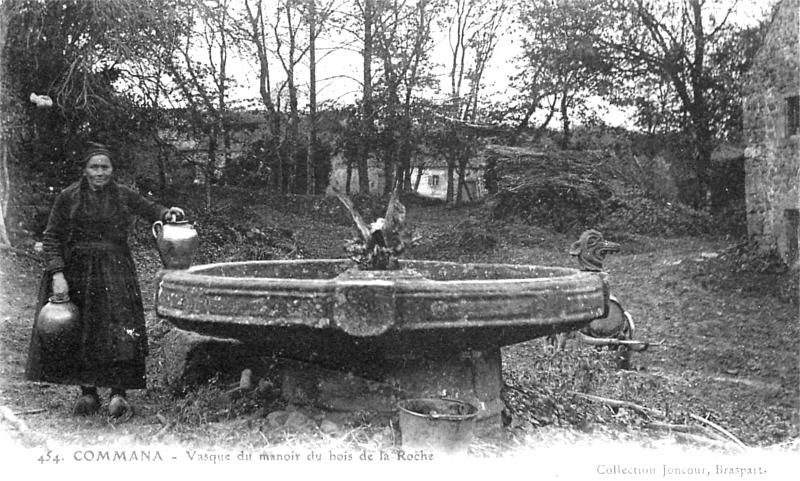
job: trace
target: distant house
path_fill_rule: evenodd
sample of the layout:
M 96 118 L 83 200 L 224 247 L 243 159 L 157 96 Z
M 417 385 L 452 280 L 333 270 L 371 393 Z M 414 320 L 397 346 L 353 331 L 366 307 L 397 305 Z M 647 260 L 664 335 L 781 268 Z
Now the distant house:
M 777 248 L 784 260 L 791 265 L 798 262 L 800 230 L 800 47 L 798 43 L 800 15 L 800 0 L 781 0 L 776 8 L 763 44 L 745 81 L 744 126 L 746 144 L 745 155 L 745 182 L 748 234 L 764 249 Z
M 415 192 L 422 196 L 440 199 L 446 199 L 448 181 L 446 164 L 436 159 L 428 159 L 429 164 L 421 168 L 415 166 L 412 170 L 411 180 L 413 185 L 420 179 Z M 478 159 L 473 159 L 466 170 L 464 183 L 462 187 L 462 201 L 478 201 L 485 195 L 483 184 L 483 164 L 478 162 Z M 347 159 L 340 154 L 332 158 L 332 172 L 330 178 L 330 185 L 344 192 L 347 182 L 346 165 Z M 370 193 L 383 193 L 385 182 L 385 174 L 382 166 L 374 159 L 369 160 Z M 357 169 L 353 167 L 350 183 L 350 192 L 359 192 Z
M 448 184 L 447 165 L 432 165 L 421 169 L 415 167 L 412 171 L 412 182 L 416 183 L 419 175 L 419 182 L 416 188 L 416 192 L 420 195 L 426 197 L 442 199 L 446 199 Z M 482 199 L 485 194 L 483 182 L 483 177 L 484 165 L 471 162 L 467 168 L 465 174 L 465 181 L 462 185 L 462 201 L 476 201 Z M 454 173 L 454 177 L 458 174 Z

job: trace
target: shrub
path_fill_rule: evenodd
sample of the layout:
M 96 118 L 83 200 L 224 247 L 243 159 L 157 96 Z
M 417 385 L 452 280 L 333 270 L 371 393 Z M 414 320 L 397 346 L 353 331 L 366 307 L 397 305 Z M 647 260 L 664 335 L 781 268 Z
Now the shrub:
M 687 236 L 707 234 L 714 232 L 714 219 L 707 213 L 695 210 L 680 203 L 674 203 L 646 197 L 646 193 L 638 189 L 631 189 L 614 196 L 605 206 L 605 214 L 602 222 L 598 223 L 598 228 L 602 231 L 614 232 L 619 231 L 636 234 L 664 237 Z

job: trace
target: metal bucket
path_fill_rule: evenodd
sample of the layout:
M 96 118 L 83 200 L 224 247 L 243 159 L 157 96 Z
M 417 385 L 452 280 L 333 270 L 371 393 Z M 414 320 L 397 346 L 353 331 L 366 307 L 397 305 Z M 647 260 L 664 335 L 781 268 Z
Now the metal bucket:
M 452 454 L 466 451 L 472 439 L 475 421 L 478 411 L 476 407 L 468 403 L 451 399 L 424 398 L 406 400 L 398 403 L 402 445 L 403 449 L 418 449 L 438 451 Z

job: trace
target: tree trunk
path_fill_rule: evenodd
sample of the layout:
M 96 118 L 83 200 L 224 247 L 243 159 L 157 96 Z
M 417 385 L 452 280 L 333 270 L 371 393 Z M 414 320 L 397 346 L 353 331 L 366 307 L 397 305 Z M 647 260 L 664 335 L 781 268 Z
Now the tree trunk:
M 394 158 L 396 155 L 396 149 L 393 144 L 382 151 L 384 151 L 383 160 L 384 181 L 383 195 L 387 195 L 391 192 L 395 176 L 395 168 L 394 170 L 395 162 Z
M 526 111 L 524 116 L 514 130 L 508 142 L 509 146 L 516 146 L 520 136 L 524 130 L 529 126 L 530 119 L 537 108 L 538 100 L 531 103 Z
M 10 112 L 4 110 L 0 115 L 0 244 L 10 245 L 10 240 L 8 236 L 6 222 L 11 189 L 10 176 L 8 165 L 9 159 L 9 143 L 13 137 L 11 133 L 12 126 L 15 122 Z M 4 52 L 7 30 L 9 26 L 10 16 L 6 9 L 8 5 L 1 5 L 0 10 L 0 52 Z M 0 55 L 0 82 L 6 80 L 6 75 L 5 55 Z M 0 105 L 6 106 L 6 87 L 0 83 Z
M 275 170 L 274 185 L 274 190 L 280 194 L 284 194 L 284 182 L 285 160 L 285 156 L 280 147 L 277 145 L 275 151 L 278 162 Z
M 257 1 L 255 12 L 251 7 L 250 3 L 246 0 L 245 5 L 252 30 L 248 32 L 256 48 L 259 65 L 259 91 L 262 102 L 266 110 L 266 126 L 268 130 L 265 136 L 271 146 L 274 157 L 278 159 L 277 165 L 270 175 L 270 182 L 274 190 L 279 192 L 283 182 L 282 177 L 283 164 L 282 159 L 282 153 L 279 148 L 281 133 L 281 119 L 271 95 L 271 85 L 269 65 L 269 58 L 267 54 L 266 35 L 264 23 L 262 3 Z
M 411 188 L 412 176 L 412 169 L 410 156 L 409 155 L 408 163 L 405 168 L 403 175 L 403 183 L 402 190 L 407 193 Z
M 371 65 L 373 54 L 373 35 L 372 26 L 374 11 L 374 0 L 364 0 L 364 37 L 363 60 L 363 86 L 361 144 L 358 157 L 359 191 L 363 194 L 369 194 L 370 190 L 369 181 L 368 161 L 369 157 L 373 119 Z
M 215 171 L 217 148 L 217 133 L 213 131 L 209 139 L 208 154 L 208 158 L 205 166 L 203 170 L 206 178 L 205 181 L 206 208 L 210 210 L 212 206 L 212 193 L 211 189 L 212 181 L 215 175 Z
M 447 174 L 447 180 L 446 203 L 452 203 L 454 196 L 454 190 L 455 177 L 454 179 L 455 165 L 452 159 L 448 159 Z
M 463 201 L 463 194 L 466 193 L 467 201 L 472 202 L 475 200 L 472 195 L 467 185 L 466 178 L 466 169 L 469 165 L 469 160 L 467 159 L 461 163 L 459 170 L 459 192 L 462 193 L 462 198 L 460 202 Z
M 523 118 L 514 130 L 509 141 L 509 145 L 514 146 L 516 145 L 522 133 L 528 128 L 531 117 L 538 107 L 539 103 L 543 96 L 537 95 L 537 97 L 532 100 Z M 540 137 L 546 127 L 548 126 L 556 111 L 557 98 L 553 98 L 550 104 L 547 117 L 539 127 L 537 127 L 534 138 L 534 143 Z
M 393 178 L 395 173 L 397 162 L 399 146 L 403 136 L 402 129 L 402 121 L 398 117 L 399 102 L 398 102 L 396 74 L 393 69 L 391 59 L 386 48 L 382 48 L 379 52 L 379 56 L 382 56 L 384 65 L 384 81 L 386 90 L 385 95 L 384 108 L 388 115 L 386 121 L 387 127 L 383 132 L 388 132 L 384 137 L 382 149 L 384 153 L 382 160 L 385 180 L 383 194 L 387 195 L 392 191 Z M 384 44 L 387 41 L 383 39 Z
M 457 173 L 457 180 L 458 180 L 456 188 L 457 189 L 456 196 L 456 205 L 462 205 L 463 195 L 466 163 L 463 159 L 459 159 Z
M 6 134 L 5 129 L 0 134 L 0 178 L 0 207 L 0 244 L 10 246 L 11 244 L 7 231 L 6 225 L 7 213 L 10 197 L 10 178 L 8 166 L 9 149 L 8 144 L 11 136 Z M 2 126 L 6 128 L 5 116 L 4 112 Z
M 423 173 L 425 168 L 425 164 L 421 164 L 418 168 L 418 170 L 416 180 L 414 183 L 414 189 L 413 187 L 414 192 L 418 192 L 419 187 Z
M 315 153 L 317 137 L 316 112 L 317 114 L 316 95 L 316 54 L 315 50 L 316 40 L 316 0 L 309 0 L 309 15 L 308 19 L 310 35 L 309 40 L 309 107 L 308 130 L 308 143 L 306 161 L 306 194 L 311 195 L 316 194 L 316 179 L 314 166 L 315 162 Z
M 456 10 L 453 22 L 456 28 L 455 39 L 455 45 L 451 46 L 451 66 L 450 70 L 451 92 L 453 115 L 458 118 L 462 118 L 461 106 L 462 104 L 460 96 L 462 82 L 465 72 L 466 48 L 466 41 L 467 29 L 470 23 L 474 3 L 469 1 L 460 0 L 456 2 Z
M 351 185 L 353 169 L 353 164 L 352 160 L 348 158 L 346 164 L 346 174 L 345 193 L 349 196 L 351 193 Z
M 410 102 L 407 102 L 404 109 L 404 116 L 402 120 L 402 127 L 400 135 L 396 172 L 396 180 L 401 183 L 401 190 L 405 190 L 408 183 L 407 181 L 410 177 L 412 146 L 412 125 L 410 109 Z
M 162 196 L 166 193 L 167 187 L 167 176 L 166 174 L 167 154 L 163 146 L 159 146 L 157 160 L 159 192 Z
M 707 125 L 701 122 L 695 122 L 693 130 L 693 144 L 694 142 L 693 154 L 695 165 L 695 170 L 698 181 L 698 193 L 692 201 L 693 208 L 703 208 L 708 207 L 709 202 L 711 175 L 710 170 L 711 162 L 711 158 L 714 148 L 712 132 L 708 129 Z
M 570 123 L 568 112 L 568 96 L 565 92 L 562 96 L 560 106 L 562 125 L 562 134 L 561 149 L 568 149 L 570 145 L 571 138 Z
M 548 114 L 546 118 L 542 124 L 535 130 L 533 139 L 533 143 L 536 143 L 541 137 L 543 135 L 554 115 L 556 110 L 555 106 L 557 101 L 554 98 L 551 104 L 550 109 Z
M 707 82 L 705 78 L 705 69 L 706 37 L 703 26 L 702 3 L 697 0 L 691 0 L 690 5 L 694 21 L 692 22 L 695 45 L 690 77 L 693 93 L 693 107 L 690 112 L 692 117 L 695 157 L 695 165 L 699 191 L 698 196 L 699 204 L 695 207 L 705 207 L 709 206 L 710 184 L 710 173 L 711 155 L 714 149 L 712 132 L 709 128 L 710 115 L 708 113 L 708 102 L 706 96 Z
M 293 193 L 298 191 L 297 180 L 298 162 L 299 158 L 298 153 L 299 119 L 297 89 L 294 79 L 294 69 L 292 63 L 292 67 L 288 73 L 288 83 L 290 111 L 287 158 L 289 166 L 289 171 L 287 174 L 287 188 L 286 193 Z M 290 56 L 290 62 L 294 62 L 293 52 Z

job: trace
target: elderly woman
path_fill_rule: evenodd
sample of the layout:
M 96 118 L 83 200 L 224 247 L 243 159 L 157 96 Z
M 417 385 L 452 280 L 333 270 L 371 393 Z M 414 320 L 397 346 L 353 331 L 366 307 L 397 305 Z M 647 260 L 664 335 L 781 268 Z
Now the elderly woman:
M 71 301 L 78 306 L 80 317 L 74 345 L 60 346 L 59 351 L 72 353 L 65 359 L 63 355 L 56 359 L 37 337 L 35 325 L 29 351 L 26 373 L 27 380 L 79 385 L 82 389 L 74 408 L 75 415 L 88 415 L 97 412 L 101 405 L 97 387 L 111 387 L 108 411 L 113 418 L 132 414 L 132 409 L 126 398 L 126 389 L 140 389 L 145 387 L 145 359 L 147 352 L 147 340 L 143 305 L 132 256 L 126 240 L 135 215 L 152 222 L 159 220 L 182 219 L 185 213 L 175 206 L 169 209 L 145 199 L 132 189 L 113 181 L 114 165 L 111 153 L 104 147 L 95 144 L 82 159 L 82 179 L 63 190 L 55 200 L 44 235 L 43 244 L 46 266 L 39 292 L 36 314 L 52 295 L 68 294 Z

